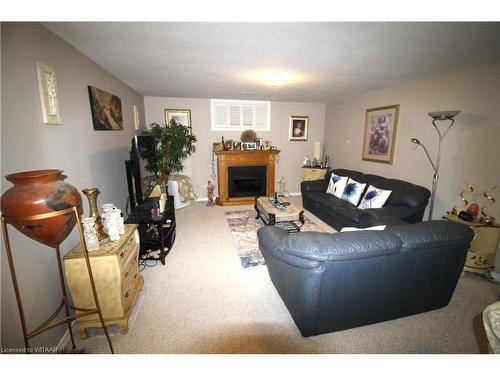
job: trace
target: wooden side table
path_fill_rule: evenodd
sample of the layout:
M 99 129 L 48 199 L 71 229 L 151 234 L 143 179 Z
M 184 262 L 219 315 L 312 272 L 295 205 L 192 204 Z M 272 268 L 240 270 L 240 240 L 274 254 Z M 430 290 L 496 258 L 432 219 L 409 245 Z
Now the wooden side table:
M 314 168 L 310 167 L 302 167 L 303 171 L 303 181 L 307 181 L 318 180 L 323 179 L 325 175 L 328 170 L 328 168 L 315 167 Z
M 125 224 L 125 232 L 118 241 L 105 240 L 96 251 L 89 252 L 89 257 L 98 297 L 106 326 L 118 324 L 124 334 L 128 331 L 128 320 L 138 294 L 143 286 L 143 278 L 140 274 L 138 266 L 139 244 L 139 236 L 136 224 Z M 89 280 L 85 268 L 85 261 L 82 250 L 82 246 L 79 244 L 66 254 L 64 258 L 65 274 L 74 304 L 84 307 L 92 307 L 93 301 Z M 86 329 L 92 327 L 100 327 L 98 316 L 94 314 L 77 319 L 78 331 L 82 339 L 87 338 Z
M 469 226 L 474 232 L 475 236 L 471 244 L 467 254 L 467 258 L 464 267 L 464 271 L 486 274 L 489 269 L 493 268 L 500 232 L 500 225 L 496 224 L 490 225 L 484 224 L 478 221 L 468 222 L 461 219 L 457 216 L 452 214 L 445 215 L 442 219 L 458 222 Z

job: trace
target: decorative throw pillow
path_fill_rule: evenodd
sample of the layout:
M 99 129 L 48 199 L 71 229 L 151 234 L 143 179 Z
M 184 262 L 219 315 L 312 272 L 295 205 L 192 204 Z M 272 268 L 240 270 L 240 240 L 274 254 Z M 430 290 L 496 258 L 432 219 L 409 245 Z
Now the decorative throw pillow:
M 366 186 L 366 184 L 357 182 L 357 181 L 350 178 L 349 179 L 345 188 L 342 198 L 343 199 L 350 202 L 351 203 L 355 206 L 357 206 L 361 197 Z
M 371 185 L 370 185 L 363 197 L 360 203 L 358 208 L 362 209 L 375 208 L 382 208 L 385 203 L 392 192 L 391 190 L 387 190 L 379 189 Z
M 338 198 L 342 198 L 348 179 L 348 177 L 344 177 L 336 175 L 332 173 L 328 187 L 326 191 L 327 193 L 332 194 Z
M 379 226 L 374 226 L 366 228 L 348 227 L 343 227 L 340 232 L 360 231 L 369 230 L 385 230 L 386 226 L 387 225 L 377 225 Z

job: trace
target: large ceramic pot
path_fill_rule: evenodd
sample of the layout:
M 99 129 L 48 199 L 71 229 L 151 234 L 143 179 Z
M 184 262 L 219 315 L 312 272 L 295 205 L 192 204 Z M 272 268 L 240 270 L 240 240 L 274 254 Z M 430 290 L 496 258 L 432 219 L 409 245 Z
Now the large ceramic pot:
M 55 169 L 22 172 L 8 175 L 6 179 L 15 185 L 4 193 L 1 198 L 1 208 L 3 216 L 15 217 L 35 215 L 57 211 L 76 206 L 80 215 L 82 214 L 82 203 L 80 194 L 75 187 L 63 181 L 67 176 L 61 175 L 63 171 Z M 56 247 L 67 237 L 75 225 L 77 220 L 73 214 L 34 221 L 14 222 L 14 226 L 25 235 L 48 246 Z

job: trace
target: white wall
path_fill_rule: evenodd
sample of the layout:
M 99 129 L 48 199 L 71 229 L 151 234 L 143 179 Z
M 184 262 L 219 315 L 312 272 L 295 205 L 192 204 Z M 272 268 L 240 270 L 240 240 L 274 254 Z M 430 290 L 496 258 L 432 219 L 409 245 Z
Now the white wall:
M 1 107 L 1 160 L 2 176 L 14 172 L 38 169 L 55 168 L 64 170 L 68 182 L 80 191 L 86 187 L 99 187 L 101 194 L 98 199 L 99 205 L 109 201 L 114 202 L 123 209 L 128 195 L 124 162 L 128 157 L 131 139 L 134 133 L 133 116 L 133 105 L 139 105 L 144 124 L 143 97 L 38 23 L 3 23 L 1 36 L 2 58 Z M 50 315 L 60 302 L 60 288 L 54 251 L 23 236 L 13 228 L 9 228 L 13 253 L 29 329 L 33 329 Z M 124 131 L 93 131 L 87 86 L 94 86 L 121 97 L 124 120 Z M 40 60 L 54 67 L 57 77 L 63 125 L 52 125 L 42 124 L 42 120 L 35 67 L 35 60 Z M 2 343 L 4 347 L 24 347 L 20 322 L 7 263 L 3 260 L 1 277 Z M 31 344 L 49 346 L 56 345 L 67 327 L 60 326 L 33 339 Z M 61 251 L 64 255 L 77 242 L 76 229 L 61 246 Z M 2 193 L 13 185 L 2 178 Z M 84 216 L 89 214 L 87 199 L 83 196 Z M 6 259 L 2 240 L 2 259 Z
M 292 192 L 300 192 L 300 183 L 302 179 L 302 172 L 301 168 L 304 155 L 313 155 L 314 141 L 321 141 L 323 137 L 325 112 L 325 104 L 319 103 L 306 103 L 272 102 L 271 107 L 271 130 L 267 132 L 261 131 L 257 132 L 257 136 L 266 139 L 270 139 L 274 145 L 280 149 L 279 162 L 276 166 L 276 178 L 284 176 L 287 182 L 287 191 Z M 226 139 L 239 140 L 241 132 L 232 132 L 212 131 L 210 120 L 210 99 L 184 98 L 150 97 L 145 97 L 146 123 L 157 122 L 163 124 L 165 120 L 164 110 L 167 108 L 190 109 L 193 131 L 199 140 L 196 144 L 197 150 L 185 164 L 185 169 L 182 173 L 191 177 L 194 189 L 199 198 L 207 197 L 206 183 L 211 173 L 211 167 L 212 143 L 221 141 L 222 136 Z M 288 141 L 289 115 L 304 116 L 309 116 L 308 141 Z
M 458 196 L 466 179 L 479 194 L 470 194 L 470 201 L 477 199 L 480 205 L 484 202 L 481 196 L 483 191 L 499 183 L 500 177 L 500 65 L 490 65 L 446 74 L 428 79 L 415 81 L 407 84 L 367 93 L 327 105 L 325 125 L 325 136 L 326 150 L 332 157 L 332 167 L 347 168 L 406 180 L 430 188 L 433 171 L 422 148 L 415 149 L 409 138 L 415 137 L 425 144 L 434 162 L 437 154 L 438 142 L 437 133 L 433 127 L 428 112 L 446 110 L 462 110 L 454 125 L 444 139 L 439 180 L 433 217 L 438 218 L 454 205 L 459 203 Z M 394 104 L 400 104 L 400 112 L 394 160 L 392 165 L 361 160 L 366 109 Z M 499 220 L 500 204 L 498 202 L 491 211 Z M 500 187 L 492 192 L 500 202 Z

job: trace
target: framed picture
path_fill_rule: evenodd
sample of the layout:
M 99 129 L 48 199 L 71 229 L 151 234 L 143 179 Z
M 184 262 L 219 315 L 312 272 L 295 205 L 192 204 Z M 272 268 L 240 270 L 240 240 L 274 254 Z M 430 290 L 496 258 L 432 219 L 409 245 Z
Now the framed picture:
M 256 138 L 254 142 L 255 142 L 256 146 L 256 150 L 257 148 L 258 150 L 262 149 L 263 143 L 263 139 L 261 138 Z
M 234 141 L 233 144 L 233 149 L 236 150 L 241 150 L 241 141 Z
M 255 142 L 241 142 L 242 150 L 256 150 L 256 146 Z
M 291 115 L 289 118 L 289 141 L 307 141 L 308 137 L 308 126 L 309 116 L 295 116 Z
M 213 142 L 213 150 L 216 151 L 223 151 L 224 149 L 224 145 L 220 142 Z
M 225 142 L 224 149 L 227 150 L 233 150 L 233 141 L 231 140 L 225 140 Z
M 265 140 L 263 146 L 263 150 L 270 150 L 271 148 L 271 140 Z
M 364 136 L 362 158 L 364 160 L 392 164 L 393 160 L 399 111 L 399 105 L 388 106 L 368 109 L 366 113 Z
M 191 111 L 188 109 L 165 109 L 165 120 L 167 124 L 172 120 L 174 120 L 178 123 L 182 124 L 187 127 L 189 128 L 190 132 L 192 132 L 191 119 Z
M 119 97 L 94 87 L 88 85 L 89 96 L 94 130 L 123 130 L 123 119 L 121 101 Z
M 134 129 L 137 131 L 141 130 L 140 129 L 139 112 L 139 109 L 137 105 L 133 105 L 134 124 Z
M 62 124 L 62 119 L 60 111 L 56 73 L 54 68 L 40 61 L 36 61 L 36 69 L 42 115 L 42 120 L 44 124 L 55 124 L 59 125 Z

